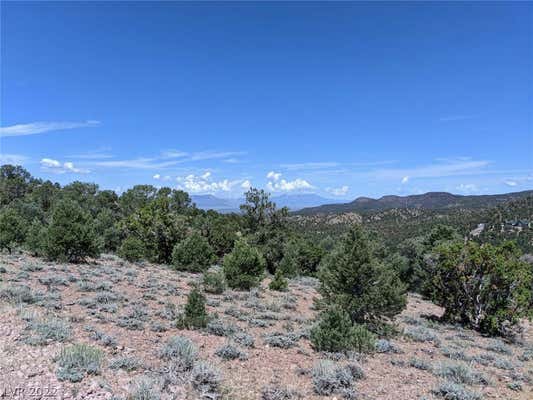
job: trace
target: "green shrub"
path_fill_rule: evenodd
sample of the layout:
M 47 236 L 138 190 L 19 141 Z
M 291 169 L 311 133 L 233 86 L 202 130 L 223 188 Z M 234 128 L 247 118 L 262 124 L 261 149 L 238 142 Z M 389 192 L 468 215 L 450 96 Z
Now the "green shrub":
M 206 238 L 195 232 L 175 245 L 172 254 L 172 262 L 176 269 L 194 272 L 202 272 L 208 269 L 211 264 L 215 261 L 215 256 L 212 248 Z
M 376 339 L 376 337 L 363 326 L 353 324 L 347 312 L 338 307 L 334 307 L 322 313 L 319 323 L 311 329 L 310 338 L 311 342 L 315 350 L 319 351 L 338 352 L 353 350 L 363 353 L 373 351 Z
M 223 262 L 223 268 L 227 283 L 232 288 L 248 290 L 259 285 L 263 277 L 265 266 L 265 262 L 259 251 L 241 239 L 237 241 L 232 252 L 225 256 Z
M 15 246 L 22 244 L 25 238 L 25 235 L 27 228 L 24 220 L 16 210 L 10 207 L 5 208 L 0 210 L 0 250 L 7 249 L 10 254 Z
M 100 373 L 103 357 L 103 352 L 97 348 L 84 344 L 76 344 L 62 349 L 57 360 L 59 368 L 58 367 L 57 376 L 60 381 L 67 380 L 73 382 L 79 382 L 88 374 L 93 374 L 95 375 Z
M 337 248 L 327 256 L 321 266 L 319 273 L 321 284 L 319 290 L 322 296 L 322 304 L 328 306 L 338 306 L 348 313 L 353 323 L 358 323 L 370 326 L 377 326 L 383 323 L 384 318 L 392 318 L 403 310 L 406 304 L 406 290 L 396 274 L 390 267 L 379 262 L 373 253 L 373 247 L 360 226 L 356 225 L 348 233 Z
M 206 328 L 208 321 L 208 316 L 205 305 L 206 305 L 206 298 L 197 288 L 193 288 L 188 295 L 184 311 L 177 319 L 176 326 L 181 329 L 191 329 Z
M 443 319 L 454 323 L 458 322 L 470 328 L 492 335 L 513 336 L 517 325 L 521 318 L 533 315 L 533 310 L 529 307 L 532 295 L 531 289 L 533 277 L 530 265 L 520 260 L 520 253 L 516 246 L 509 242 L 496 246 L 489 244 L 480 245 L 474 242 L 462 243 L 446 243 L 437 248 L 433 270 L 431 276 L 431 284 L 433 299 L 437 304 L 445 308 Z
M 209 270 L 204 273 L 202 281 L 204 289 L 207 293 L 221 294 L 225 291 L 226 287 L 226 282 L 224 274 L 222 270 L 217 268 L 218 269 L 213 269 Z
M 286 291 L 288 288 L 288 282 L 286 278 L 283 275 L 282 270 L 278 269 L 275 274 L 273 280 L 270 282 L 269 287 L 270 290 L 281 291 Z
M 45 250 L 46 236 L 46 228 L 38 219 L 34 219 L 28 229 L 26 236 L 25 243 L 25 247 L 34 255 L 38 256 L 42 256 Z
M 307 240 L 301 239 L 289 241 L 284 248 L 283 257 L 279 264 L 278 268 L 282 271 L 285 276 L 290 277 L 294 277 L 298 275 L 315 275 L 321 260 L 325 252 L 322 248 Z
M 118 255 L 122 258 L 128 261 L 132 262 L 136 262 L 142 260 L 144 256 L 146 251 L 143 242 L 139 239 L 133 236 L 128 236 L 122 243 L 118 250 Z
M 50 258 L 56 260 L 74 262 L 79 262 L 84 260 L 88 257 L 98 257 L 100 254 L 100 244 L 98 238 L 94 229 L 91 216 L 76 203 L 67 199 L 56 204 L 53 210 L 50 223 L 46 232 L 45 254 Z

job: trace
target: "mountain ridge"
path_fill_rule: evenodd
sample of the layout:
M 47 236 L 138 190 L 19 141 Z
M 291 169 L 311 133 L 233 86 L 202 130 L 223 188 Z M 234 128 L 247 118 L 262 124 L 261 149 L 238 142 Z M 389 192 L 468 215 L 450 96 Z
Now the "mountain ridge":
M 324 214 L 332 214 L 348 212 L 366 212 L 381 211 L 389 209 L 398 208 L 442 209 L 453 208 L 469 208 L 473 209 L 493 206 L 507 201 L 529 196 L 533 196 L 533 190 L 526 190 L 526 191 L 489 195 L 464 195 L 454 194 L 447 192 L 428 192 L 423 194 L 403 196 L 393 195 L 388 195 L 375 199 L 367 197 L 359 197 L 349 203 L 325 204 L 320 206 L 304 208 L 294 213 L 303 215 Z

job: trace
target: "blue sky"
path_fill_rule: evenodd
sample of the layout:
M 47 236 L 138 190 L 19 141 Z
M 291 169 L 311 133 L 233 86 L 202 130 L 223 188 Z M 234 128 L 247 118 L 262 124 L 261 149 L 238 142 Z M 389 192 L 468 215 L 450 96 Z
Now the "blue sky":
M 20 163 L 36 176 L 65 183 L 75 180 L 96 182 L 104 188 L 120 190 L 139 183 L 180 187 L 192 193 L 213 193 L 222 197 L 238 197 L 249 184 L 279 193 L 314 192 L 325 196 L 350 199 L 359 196 L 403 195 L 439 190 L 465 194 L 495 193 L 533 189 L 533 5 L 529 3 L 400 3 L 79 3 L 1 3 L 1 79 L 0 162 Z

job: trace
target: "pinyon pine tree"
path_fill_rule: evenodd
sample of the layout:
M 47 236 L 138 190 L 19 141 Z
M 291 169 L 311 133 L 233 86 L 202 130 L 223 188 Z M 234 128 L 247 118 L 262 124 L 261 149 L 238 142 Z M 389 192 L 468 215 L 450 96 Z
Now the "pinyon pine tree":
M 337 306 L 348 313 L 352 322 L 376 328 L 383 323 L 385 318 L 392 318 L 403 310 L 406 304 L 406 289 L 393 269 L 389 266 L 382 263 L 375 257 L 371 243 L 366 234 L 359 225 L 355 225 L 347 234 L 336 249 L 325 258 L 320 268 L 319 275 L 321 283 L 319 290 L 322 296 L 321 304 L 328 307 Z

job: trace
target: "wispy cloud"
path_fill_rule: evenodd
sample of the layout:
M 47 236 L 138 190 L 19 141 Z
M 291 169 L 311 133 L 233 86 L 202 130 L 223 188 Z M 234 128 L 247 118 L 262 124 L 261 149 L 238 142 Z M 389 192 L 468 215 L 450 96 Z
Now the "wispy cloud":
M 89 160 L 110 159 L 114 157 L 110 152 L 111 148 L 109 147 L 103 147 L 95 150 L 85 152 L 80 154 L 76 154 L 68 156 L 68 158 L 72 159 Z
M 0 127 L 0 137 L 19 136 L 23 136 L 39 134 L 54 131 L 75 129 L 78 128 L 94 127 L 100 125 L 99 121 L 90 120 L 83 122 L 36 122 L 24 124 L 18 124 L 4 127 Z
M 406 176 L 408 179 L 417 178 L 437 178 L 453 176 L 483 174 L 487 172 L 485 169 L 491 162 L 483 160 L 473 160 L 461 158 L 462 159 L 449 159 L 445 161 L 440 161 L 436 163 L 428 165 L 404 169 L 400 168 L 377 169 L 364 174 L 377 178 L 397 180 L 403 180 Z
M 342 186 L 337 188 L 327 188 L 326 191 L 331 194 L 335 196 L 345 196 L 347 193 L 349 189 L 349 186 L 345 185 Z
M 43 158 L 40 162 L 42 168 L 49 172 L 61 174 L 66 173 L 74 173 L 83 174 L 91 172 L 85 169 L 76 168 L 72 162 L 65 162 L 61 163 L 60 161 L 53 159 L 47 158 Z
M 281 164 L 280 167 L 285 169 L 294 171 L 299 170 L 311 170 L 316 169 L 331 168 L 336 167 L 341 164 L 337 162 L 306 162 L 304 163 L 293 163 Z
M 1 154 L 0 152 L 0 164 L 4 164 L 21 165 L 25 163 L 28 159 L 26 156 L 17 154 Z
M 157 156 L 151 157 L 140 157 L 132 159 L 115 160 L 117 159 L 95 161 L 89 164 L 94 167 L 111 168 L 136 169 L 146 170 L 153 169 L 163 169 L 173 167 L 180 164 L 219 159 L 225 160 L 229 157 L 237 155 L 245 154 L 244 152 L 224 151 L 226 152 L 217 151 L 187 152 L 176 150 L 165 150 Z

